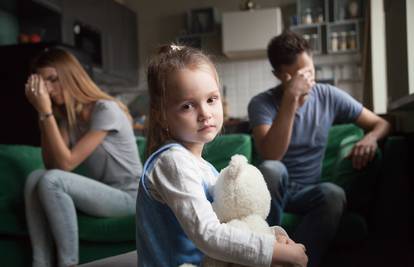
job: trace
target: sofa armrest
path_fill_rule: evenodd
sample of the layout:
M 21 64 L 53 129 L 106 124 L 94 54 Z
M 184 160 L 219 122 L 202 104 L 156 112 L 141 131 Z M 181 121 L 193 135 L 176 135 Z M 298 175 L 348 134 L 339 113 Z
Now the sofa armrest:
M 24 186 L 27 176 L 34 170 L 43 168 L 40 148 L 20 145 L 0 145 L 0 213 L 2 217 L 0 224 L 0 234 L 18 235 L 22 235 L 26 233 L 26 225 L 24 211 L 24 199 L 23 194 Z
M 342 187 L 345 191 L 347 196 L 348 209 L 360 212 L 364 214 L 368 214 L 374 200 L 376 194 L 375 190 L 379 175 L 382 158 L 382 154 L 379 148 L 377 150 L 374 159 L 368 163 L 366 167 L 360 170 L 353 169 L 352 161 L 348 156 L 354 146 L 361 138 L 357 136 L 350 136 L 342 140 L 336 157 L 335 162 L 332 168 L 331 176 L 323 177 L 323 180 L 332 182 Z
M 374 177 L 378 174 L 379 168 L 379 164 L 382 158 L 381 151 L 377 148 L 376 154 L 373 160 L 368 163 L 366 167 L 360 170 L 355 169 L 352 164 L 352 160 L 348 157 L 354 146 L 360 139 L 358 136 L 350 136 L 342 140 L 339 149 L 337 153 L 331 174 L 330 181 L 336 183 L 347 191 L 351 191 L 355 183 L 359 180 L 364 179 L 369 179 L 366 177 Z M 323 179 L 328 181 L 328 176 Z

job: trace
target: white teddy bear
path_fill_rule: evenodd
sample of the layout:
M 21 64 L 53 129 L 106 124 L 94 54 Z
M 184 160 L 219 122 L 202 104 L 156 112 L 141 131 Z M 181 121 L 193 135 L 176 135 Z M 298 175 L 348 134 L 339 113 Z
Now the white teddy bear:
M 231 159 L 230 164 L 221 171 L 214 188 L 214 199 L 212 206 L 217 216 L 221 223 L 226 223 L 234 227 L 253 231 L 259 233 L 274 235 L 279 238 L 287 238 L 288 236 L 285 230 L 279 226 L 270 227 L 265 220 L 270 211 L 271 200 L 271 196 L 263 176 L 259 170 L 248 162 L 244 156 L 240 155 L 234 155 Z M 227 263 L 205 256 L 202 267 L 214 267 L 218 266 L 222 267 L 230 266 L 234 267 L 239 265 Z

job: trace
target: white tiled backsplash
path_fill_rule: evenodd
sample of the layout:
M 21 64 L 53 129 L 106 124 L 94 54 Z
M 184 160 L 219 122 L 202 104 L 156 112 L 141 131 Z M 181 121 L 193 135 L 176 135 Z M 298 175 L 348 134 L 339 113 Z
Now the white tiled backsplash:
M 274 77 L 271 71 L 272 69 L 267 59 L 255 59 L 253 60 L 243 60 L 233 61 L 215 62 L 220 79 L 221 85 L 226 87 L 229 116 L 237 118 L 247 118 L 247 107 L 251 98 L 259 93 L 268 89 L 280 83 L 278 79 Z M 362 94 L 363 90 L 362 85 L 361 74 L 351 77 L 337 77 L 335 74 L 328 78 L 333 80 L 339 88 L 341 88 L 359 101 L 362 101 Z M 340 66 L 325 65 L 323 68 L 331 69 L 332 74 Z M 327 79 L 327 77 L 315 77 L 318 79 Z
M 216 62 L 216 65 L 220 80 L 221 85 L 226 87 L 228 107 L 230 117 L 243 118 L 247 118 L 247 106 L 251 98 L 259 93 L 273 87 L 280 82 L 273 76 L 271 67 L 267 59 L 255 59 L 253 60 L 247 60 L 220 62 Z

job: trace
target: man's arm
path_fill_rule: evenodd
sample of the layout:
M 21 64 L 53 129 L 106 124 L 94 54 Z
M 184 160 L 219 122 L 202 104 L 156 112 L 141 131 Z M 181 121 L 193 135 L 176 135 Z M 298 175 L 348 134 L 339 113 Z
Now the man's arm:
M 296 110 L 303 104 L 309 91 L 315 83 L 313 77 L 311 68 L 306 67 L 297 71 L 292 79 L 288 73 L 282 99 L 277 116 L 271 125 L 262 124 L 253 128 L 253 135 L 255 140 L 255 144 L 261 157 L 266 160 L 281 160 L 285 154 L 291 141 L 291 137 Z
M 391 128 L 389 123 L 369 110 L 364 107 L 361 113 L 356 120 L 356 124 L 367 132 L 363 138 L 357 143 L 355 145 L 349 156 L 352 160 L 354 168 L 360 169 L 366 166 L 368 162 L 372 160 L 375 156 L 375 153 L 377 149 L 377 141 L 389 134 Z
M 256 146 L 261 157 L 266 160 L 281 160 L 286 152 L 288 147 L 290 143 L 293 125 L 296 109 L 297 104 L 298 100 L 294 99 L 288 100 L 287 96 L 283 98 L 278 114 L 275 119 L 271 125 L 264 125 L 266 124 L 259 125 L 253 128 L 253 134 Z

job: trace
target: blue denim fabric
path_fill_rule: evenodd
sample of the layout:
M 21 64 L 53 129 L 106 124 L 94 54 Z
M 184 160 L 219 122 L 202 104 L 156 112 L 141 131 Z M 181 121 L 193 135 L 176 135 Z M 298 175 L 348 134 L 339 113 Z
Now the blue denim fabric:
M 77 222 L 76 209 L 93 216 L 102 217 L 122 216 L 135 214 L 135 199 L 127 193 L 89 178 L 78 175 L 74 173 L 58 170 L 38 170 L 31 173 L 27 179 L 25 186 L 25 193 L 26 217 L 30 236 L 33 247 L 33 266 L 40 267 L 56 266 L 55 261 L 57 261 L 58 266 L 70 266 L 78 263 L 79 250 L 78 245 L 78 227 Z M 55 260 L 54 249 L 56 245 L 57 258 Z
M 332 183 L 318 183 L 307 185 L 300 184 L 290 181 L 286 167 L 279 161 L 266 160 L 259 167 L 264 176 L 272 196 L 272 202 L 271 211 L 267 219 L 270 225 L 280 225 L 282 219 L 283 211 L 289 212 L 303 216 L 301 221 L 292 237 L 294 241 L 305 245 L 309 259 L 308 266 L 311 267 L 318 266 L 323 255 L 335 235 L 346 204 L 346 198 L 344 190 L 340 187 Z

